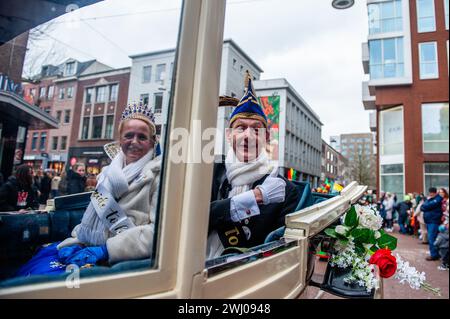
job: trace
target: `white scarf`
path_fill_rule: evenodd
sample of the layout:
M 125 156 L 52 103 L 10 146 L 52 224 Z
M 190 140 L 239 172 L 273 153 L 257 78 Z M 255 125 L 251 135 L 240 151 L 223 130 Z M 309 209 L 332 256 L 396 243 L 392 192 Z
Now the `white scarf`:
M 257 158 L 252 161 L 246 162 L 241 162 L 236 156 L 233 149 L 230 147 L 225 161 L 227 178 L 232 187 L 229 197 L 231 197 L 246 191 L 250 189 L 254 182 L 259 180 L 270 172 L 270 168 L 267 154 L 265 150 L 262 151 Z
M 127 229 L 135 226 L 115 201 L 128 191 L 130 184 L 138 178 L 144 167 L 153 157 L 154 152 L 151 149 L 147 154 L 137 161 L 126 165 L 124 153 L 121 151 L 116 155 L 109 166 L 104 167 L 98 178 L 97 188 L 91 198 L 91 201 L 84 214 L 79 228 L 77 231 L 77 236 L 79 240 L 86 244 L 95 245 L 102 245 L 106 243 L 108 231 L 114 234 L 119 232 L 119 229 Z M 114 211 L 114 214 L 106 214 L 111 212 Z

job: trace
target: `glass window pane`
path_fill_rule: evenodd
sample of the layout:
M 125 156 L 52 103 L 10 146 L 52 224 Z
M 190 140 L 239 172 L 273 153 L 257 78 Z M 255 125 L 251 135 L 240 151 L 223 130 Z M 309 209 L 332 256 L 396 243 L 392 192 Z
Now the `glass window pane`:
M 371 40 L 373 41 L 369 41 L 370 57 L 370 63 L 373 64 L 377 64 L 382 62 L 382 61 L 381 40 Z
M 382 175 L 381 177 L 380 184 L 381 192 L 388 192 L 397 194 L 398 198 L 402 198 L 403 196 L 404 191 L 403 186 L 403 175 Z
M 381 165 L 381 174 L 386 174 L 399 173 L 403 173 L 403 164 L 392 164 L 390 165 Z
M 420 58 L 421 62 L 426 62 L 435 61 L 436 59 L 435 43 L 424 43 L 420 44 Z
M 383 41 L 383 47 L 384 61 L 385 63 L 394 62 L 396 61 L 396 52 L 395 39 L 386 39 L 384 40 Z
M 402 109 L 398 109 L 393 111 L 381 111 L 381 128 L 382 128 L 380 141 L 381 155 L 398 155 L 403 154 L 403 114 Z
M 425 165 L 424 163 L 425 169 L 425 173 L 432 174 L 449 174 L 449 164 L 447 163 L 426 163 Z
M 439 188 L 443 187 L 448 189 L 449 185 L 449 163 L 424 163 L 425 184 L 424 186 L 426 191 L 431 187 Z
M 430 187 L 443 188 L 447 188 L 448 190 L 449 184 L 449 176 L 448 174 L 446 175 L 425 175 L 425 193 Z
M 386 3 L 381 3 L 381 12 L 383 19 L 392 18 L 395 16 L 394 7 L 394 3 L 392 2 L 384 2 Z
M 92 138 L 101 138 L 103 120 L 103 116 L 95 116 L 97 117 L 93 117 L 93 122 Z
M 422 104 L 422 130 L 424 145 L 424 152 L 434 152 L 449 153 L 449 107 L 448 103 L 434 103 L 432 104 Z
M 416 0 L 417 11 L 418 27 L 418 32 L 426 32 L 435 31 L 435 21 L 434 4 L 434 0 Z
M 56 11 L 52 12 L 51 7 L 34 6 L 29 13 L 35 21 L 47 22 L 29 30 L 28 41 L 16 42 L 17 50 L 6 50 L 18 67 L 7 76 L 17 84 L 21 83 L 21 74 L 28 81 L 22 85 L 27 98 L 31 92 L 30 105 L 35 104 L 40 96 L 42 111 L 49 111 L 60 123 L 59 127 L 52 128 L 35 123 L 33 116 L 22 119 L 30 126 L 28 151 L 33 150 L 33 154 L 27 154 L 31 166 L 47 168 L 49 162 L 58 162 L 70 171 L 75 162 L 85 163 L 88 174 L 97 174 L 111 162 L 103 147 L 114 140 L 122 114 L 127 104 L 139 101 L 140 94 L 147 94 L 152 105 L 154 93 L 164 94 L 164 101 L 157 100 L 160 111 L 156 125 L 159 132 L 167 130 L 168 119 L 161 115 L 171 114 L 169 101 L 176 86 L 168 80 L 177 78 L 167 72 L 175 72 L 178 39 L 183 0 L 107 0 L 95 1 L 54 2 Z M 164 181 L 163 172 L 154 170 L 160 177 L 145 181 L 153 185 L 141 185 L 146 191 L 136 196 L 143 196 L 133 204 L 129 200 L 134 194 L 124 199 L 117 195 L 117 204 L 123 208 L 125 216 L 122 220 L 131 220 L 146 236 L 136 236 L 136 250 L 132 252 L 121 250 L 113 261 L 106 259 L 91 267 L 101 266 L 91 275 L 110 274 L 117 263 L 135 261 L 144 268 L 156 268 L 152 276 L 157 276 L 161 266 L 157 259 L 163 254 L 155 254 L 159 244 L 159 220 L 165 220 L 159 216 L 158 192 Z M 6 256 L 2 254 L 0 265 L 0 282 L 12 275 L 48 240 L 63 240 L 72 236 L 74 227 L 79 224 L 87 207 L 80 206 L 77 210 L 70 210 L 70 218 L 57 223 L 51 223 L 32 212 L 26 216 L 30 223 L 45 230 L 42 234 L 31 229 L 26 239 L 18 244 L 17 238 L 5 234 L 2 239 L 10 237 L 4 247 L 15 247 L 14 252 Z M 106 235 L 101 244 L 115 236 L 108 225 L 99 220 L 99 224 L 90 225 Z M 144 167 L 130 181 L 130 190 L 135 191 L 132 182 L 143 183 L 142 177 L 148 176 L 148 166 Z M 132 235 L 124 234 L 128 229 L 115 238 L 118 251 Z M 90 234 L 82 239 L 86 246 L 98 246 L 95 235 Z M 68 264 L 61 264 L 61 275 L 58 280 L 65 281 L 64 273 Z M 159 148 L 164 155 L 166 139 L 161 139 Z M 87 176 L 88 187 L 95 183 L 95 176 Z M 45 284 L 47 272 L 30 275 L 43 275 L 40 281 Z M 12 11 L 5 13 L 4 19 L 9 20 Z M 48 158 L 42 159 L 47 151 L 52 151 Z M 86 267 L 79 267 L 82 278 Z M 155 84 L 157 66 L 159 83 Z M 140 140 L 147 139 L 140 134 L 136 134 Z M 31 9 L 23 4 L 23 11 Z M 35 278 L 30 278 L 30 284 L 36 282 Z M 14 28 L 12 21 L 7 28 Z M 134 265 L 134 273 L 140 266 Z M 2 113 L 0 122 L 5 122 Z M 59 234 L 54 239 L 51 234 Z M 114 255 L 108 250 L 109 257 Z M 135 149 L 128 150 L 136 154 Z M 215 65 L 208 65 L 213 70 Z M 69 12 L 63 14 L 65 8 Z M 237 61 L 239 67 L 242 61 Z

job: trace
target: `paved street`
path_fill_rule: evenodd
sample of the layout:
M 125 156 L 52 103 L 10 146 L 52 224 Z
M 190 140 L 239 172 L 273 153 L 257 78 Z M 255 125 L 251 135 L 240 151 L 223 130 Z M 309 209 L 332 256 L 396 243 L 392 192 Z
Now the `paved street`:
M 421 244 L 417 237 L 403 235 L 398 233 L 398 227 L 396 224 L 396 228 L 393 234 L 398 240 L 398 245 L 395 251 L 405 260 L 406 260 L 419 271 L 424 271 L 426 274 L 426 280 L 432 287 L 441 289 L 441 296 L 437 296 L 422 289 L 418 290 L 412 289 L 406 284 L 400 284 L 398 279 L 392 277 L 383 281 L 384 287 L 384 299 L 449 299 L 449 271 L 441 271 L 436 268 L 440 265 L 440 261 L 426 261 L 428 249 L 428 245 Z M 341 299 L 331 294 L 319 292 L 318 288 L 312 287 L 308 287 L 307 291 L 300 299 L 312 299 L 316 298 L 325 299 Z M 317 261 L 315 272 L 316 274 L 325 273 L 326 262 Z M 317 281 L 321 281 L 317 275 Z
M 440 265 L 440 261 L 426 261 L 428 249 L 428 245 L 421 244 L 417 237 L 415 237 L 399 234 L 397 230 L 394 234 L 398 239 L 398 247 L 396 251 L 402 258 L 406 260 L 419 271 L 425 271 L 427 282 L 430 283 L 433 287 L 441 289 L 441 296 L 436 296 L 424 290 L 415 290 L 410 288 L 409 286 L 400 284 L 398 280 L 393 278 L 385 279 L 384 282 L 384 298 L 389 299 L 449 299 L 449 271 L 441 271 L 436 268 Z

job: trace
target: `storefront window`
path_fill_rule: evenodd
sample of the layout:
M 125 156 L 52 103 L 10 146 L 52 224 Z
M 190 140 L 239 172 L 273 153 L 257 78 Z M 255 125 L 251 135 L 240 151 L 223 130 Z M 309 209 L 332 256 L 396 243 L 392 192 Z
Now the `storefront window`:
M 424 153 L 449 153 L 449 103 L 431 103 L 429 104 L 422 104 L 422 125 L 423 147 Z
M 397 194 L 398 198 L 402 198 L 404 193 L 404 183 L 403 164 L 394 164 L 390 165 L 381 165 L 381 173 L 380 188 L 382 192 L 388 192 Z
M 424 192 L 426 193 L 430 187 L 443 188 L 449 188 L 449 163 L 424 163 Z
M 448 189 L 449 184 L 448 183 L 448 175 L 449 175 L 448 171 L 449 167 L 448 163 L 425 163 L 424 166 L 425 192 L 426 193 L 430 187 L 434 187 L 439 188 L 443 187 Z
M 380 112 L 380 134 L 380 151 L 381 155 L 399 155 L 403 154 L 403 112 L 402 108 L 396 108 L 394 109 Z

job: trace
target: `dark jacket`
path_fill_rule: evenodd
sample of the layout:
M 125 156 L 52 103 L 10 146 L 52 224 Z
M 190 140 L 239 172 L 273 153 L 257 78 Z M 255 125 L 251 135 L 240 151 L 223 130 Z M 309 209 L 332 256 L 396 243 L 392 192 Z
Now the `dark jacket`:
M 420 209 L 424 212 L 424 220 L 426 224 L 438 224 L 438 226 L 441 222 L 442 213 L 441 206 L 442 198 L 440 195 L 436 195 L 436 196 L 430 199 L 426 199 L 424 203 L 422 205 Z
M 67 175 L 67 194 L 73 194 L 85 192 L 86 177 L 82 176 L 79 174 L 71 170 L 70 169 Z
M 39 205 L 37 199 L 37 189 L 34 187 L 23 187 L 19 186 L 15 177 L 9 177 L 7 182 L 3 184 L 0 188 L 0 211 L 17 211 L 21 209 L 38 209 Z
M 403 201 L 396 205 L 396 210 L 398 211 L 399 215 L 403 217 L 407 216 L 408 210 L 410 210 L 412 206 L 412 203 L 409 201 Z
M 48 200 L 51 189 L 51 181 L 50 177 L 46 174 L 45 173 L 41 180 L 39 189 L 41 193 L 39 200 L 39 203 L 42 204 L 46 204 L 47 199 Z
M 240 222 L 236 223 L 231 220 L 230 211 L 230 199 L 228 195 L 231 190 L 231 186 L 226 177 L 226 171 L 224 163 L 215 163 L 214 170 L 212 192 L 210 208 L 209 231 L 216 230 L 224 247 L 244 247 L 249 248 L 263 243 L 268 234 L 272 231 L 280 227 L 285 225 L 285 215 L 294 212 L 300 198 L 300 190 L 292 183 L 283 177 L 279 176 L 285 180 L 286 186 L 285 201 L 280 203 L 275 203 L 267 205 L 259 205 L 260 214 Z M 252 189 L 258 185 L 262 184 L 268 175 L 253 183 Z M 248 234 L 250 236 L 247 240 Z

